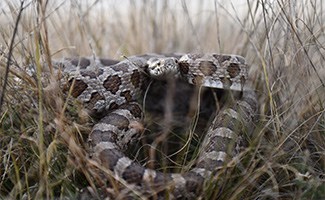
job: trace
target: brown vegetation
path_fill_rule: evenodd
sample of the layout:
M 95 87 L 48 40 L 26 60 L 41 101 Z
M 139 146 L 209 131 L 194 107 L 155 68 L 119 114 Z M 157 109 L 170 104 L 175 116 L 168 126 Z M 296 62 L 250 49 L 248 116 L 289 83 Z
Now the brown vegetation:
M 63 99 L 57 85 L 51 84 L 44 89 L 41 77 L 51 73 L 46 72 L 40 63 L 48 63 L 52 59 L 79 55 L 84 56 L 97 56 L 119 59 L 124 56 L 153 52 L 157 53 L 176 52 L 210 52 L 238 54 L 244 56 L 251 67 L 250 74 L 252 85 L 258 92 L 260 107 L 258 128 L 242 158 L 245 165 L 232 170 L 235 174 L 222 176 L 223 192 L 219 194 L 212 185 L 206 187 L 206 199 L 309 199 L 318 199 L 325 198 L 325 82 L 325 4 L 320 0 L 303 1 L 285 0 L 264 0 L 258 1 L 248 0 L 234 5 L 229 1 L 203 1 L 197 4 L 190 1 L 156 1 L 152 0 L 134 1 L 48 1 L 17 1 L 5 0 L 0 3 L 0 62 L 1 82 L 0 97 L 4 100 L 0 107 L 0 198 L 17 199 L 26 199 L 64 197 L 75 198 L 76 191 L 89 183 L 93 185 L 96 174 L 94 170 L 84 168 L 85 164 L 91 162 L 85 157 L 82 133 L 89 131 L 87 120 L 78 107 Z M 49 80 L 52 84 L 55 78 L 50 75 Z

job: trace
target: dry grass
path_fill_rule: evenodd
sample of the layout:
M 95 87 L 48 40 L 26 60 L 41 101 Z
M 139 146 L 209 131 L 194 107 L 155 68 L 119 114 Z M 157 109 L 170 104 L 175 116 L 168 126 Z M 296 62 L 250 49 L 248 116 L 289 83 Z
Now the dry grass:
M 227 1 L 206 1 L 196 4 L 189 1 L 122 1 L 50 1 L 46 4 L 40 1 L 25 1 L 21 10 L 19 1 L 6 0 L 0 3 L 0 47 L 1 97 L 5 98 L 1 107 L 0 126 L 0 198 L 13 199 L 26 199 L 64 197 L 75 198 L 76 191 L 94 180 L 95 172 L 84 167 L 89 162 L 84 155 L 82 140 L 82 133 L 89 131 L 89 127 L 75 106 L 71 106 L 64 101 L 55 84 L 44 89 L 40 78 L 45 73 L 40 63 L 49 63 L 50 59 L 80 55 L 93 55 L 118 59 L 123 55 L 131 55 L 152 52 L 214 52 L 239 54 L 245 57 L 251 66 L 250 74 L 251 80 L 258 93 L 260 106 L 259 121 L 249 146 L 243 156 L 244 166 L 232 169 L 232 173 L 222 177 L 222 193 L 211 185 L 206 188 L 205 199 L 318 199 L 325 198 L 325 64 L 325 4 L 320 0 L 303 1 L 283 0 L 240 1 L 236 6 Z M 17 27 L 16 22 L 21 11 L 21 16 Z M 11 56 L 9 66 L 6 60 Z M 9 47 L 14 36 L 14 44 Z M 8 79 L 4 78 L 8 69 Z

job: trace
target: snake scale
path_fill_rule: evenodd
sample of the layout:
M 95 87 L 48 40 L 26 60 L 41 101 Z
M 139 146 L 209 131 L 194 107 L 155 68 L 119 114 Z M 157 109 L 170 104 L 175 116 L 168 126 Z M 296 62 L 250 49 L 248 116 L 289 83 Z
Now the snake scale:
M 204 183 L 208 180 L 234 155 L 235 147 L 241 135 L 253 127 L 257 109 L 257 102 L 255 94 L 252 90 L 244 87 L 244 83 L 247 79 L 247 65 L 245 60 L 242 56 L 207 53 L 205 54 L 184 54 L 177 57 L 171 57 L 162 55 L 150 54 L 130 57 L 118 62 L 102 59 L 79 58 L 75 59 L 65 59 L 55 64 L 62 66 L 62 87 L 65 92 L 82 102 L 91 115 L 103 117 L 93 126 L 89 139 L 91 158 L 110 171 L 116 179 L 123 180 L 130 185 L 144 197 L 153 197 L 164 198 L 168 189 L 170 199 L 194 199 L 202 193 Z M 183 80 L 192 85 L 230 90 L 240 91 L 241 95 L 229 106 L 222 109 L 211 122 L 198 154 L 195 167 L 184 173 L 165 173 L 146 168 L 127 157 L 124 153 L 128 146 L 140 136 L 144 129 L 142 124 L 143 114 L 141 105 L 136 101 L 143 96 L 143 92 L 148 86 L 148 79 L 163 79 L 167 77 L 174 77 Z

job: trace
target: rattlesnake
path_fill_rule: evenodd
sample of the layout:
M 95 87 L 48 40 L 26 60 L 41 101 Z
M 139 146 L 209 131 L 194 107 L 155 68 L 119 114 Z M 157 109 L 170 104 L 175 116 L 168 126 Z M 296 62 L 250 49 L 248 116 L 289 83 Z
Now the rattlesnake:
M 108 60 L 83 58 L 75 59 L 65 59 L 55 64 L 63 68 L 62 89 L 83 103 L 91 116 L 102 117 L 94 126 L 89 138 L 92 159 L 96 161 L 105 168 L 111 171 L 114 177 L 134 186 L 132 190 L 137 191 L 144 197 L 163 197 L 168 189 L 170 199 L 185 198 L 192 199 L 202 193 L 204 182 L 209 179 L 223 166 L 225 161 L 232 157 L 235 147 L 242 132 L 252 128 L 254 119 L 256 115 L 257 105 L 255 94 L 252 90 L 244 88 L 244 84 L 247 79 L 247 66 L 243 57 L 235 55 L 212 54 L 187 54 L 170 57 L 162 55 L 151 54 L 130 57 L 118 62 Z M 136 101 L 142 98 L 143 92 L 148 86 L 148 82 L 151 78 L 162 79 L 167 77 L 175 77 L 181 79 L 193 85 L 239 91 L 241 95 L 234 103 L 220 111 L 218 115 L 214 118 L 201 145 L 195 167 L 189 171 L 181 174 L 175 173 L 165 173 L 145 168 L 129 158 L 123 153 L 133 141 L 135 141 L 144 129 L 142 125 L 143 114 L 140 104 Z

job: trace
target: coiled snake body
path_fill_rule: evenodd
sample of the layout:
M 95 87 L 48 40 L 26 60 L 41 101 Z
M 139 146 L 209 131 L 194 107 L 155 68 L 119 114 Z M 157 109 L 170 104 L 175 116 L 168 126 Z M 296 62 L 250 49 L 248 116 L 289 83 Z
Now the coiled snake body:
M 231 158 L 236 144 L 241 134 L 252 127 L 257 108 L 257 104 L 255 94 L 252 90 L 243 88 L 247 75 L 247 66 L 244 58 L 234 55 L 206 54 L 185 54 L 179 57 L 170 57 L 154 55 L 137 56 L 131 57 L 117 63 L 106 60 L 80 58 L 82 59 L 67 59 L 60 62 L 64 75 L 62 87 L 64 91 L 70 91 L 72 96 L 81 101 L 93 116 L 99 115 L 103 116 L 97 124 L 95 124 L 89 137 L 92 158 L 105 168 L 111 171 L 117 179 L 122 179 L 131 185 L 144 196 L 162 196 L 167 194 L 163 192 L 168 190 L 171 199 L 182 198 L 196 198 L 202 191 L 205 180 L 210 179 L 224 164 L 226 160 Z M 211 124 L 201 145 L 195 167 L 189 171 L 182 174 L 174 173 L 164 173 L 146 168 L 126 156 L 123 151 L 144 131 L 141 122 L 143 115 L 141 107 L 137 101 L 142 95 L 147 86 L 148 79 L 155 78 L 159 79 L 171 76 L 182 79 L 191 84 L 199 86 L 241 91 L 241 96 L 234 103 L 220 111 Z

